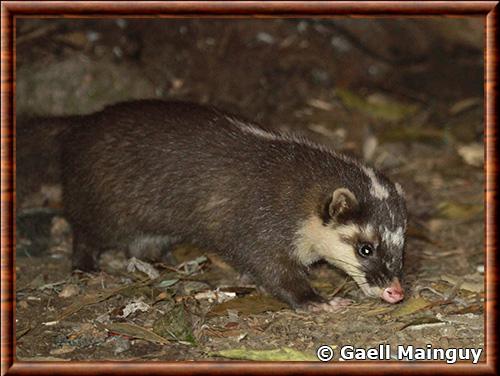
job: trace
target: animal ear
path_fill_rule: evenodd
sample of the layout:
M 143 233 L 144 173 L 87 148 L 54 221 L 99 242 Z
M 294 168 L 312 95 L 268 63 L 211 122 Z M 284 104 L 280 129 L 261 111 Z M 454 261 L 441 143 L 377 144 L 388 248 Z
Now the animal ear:
M 353 215 L 358 209 L 359 205 L 358 201 L 353 193 L 349 189 L 345 188 L 339 188 L 334 191 L 332 195 L 329 199 L 326 206 L 325 210 L 326 222 L 335 221 L 340 222 L 347 219 Z

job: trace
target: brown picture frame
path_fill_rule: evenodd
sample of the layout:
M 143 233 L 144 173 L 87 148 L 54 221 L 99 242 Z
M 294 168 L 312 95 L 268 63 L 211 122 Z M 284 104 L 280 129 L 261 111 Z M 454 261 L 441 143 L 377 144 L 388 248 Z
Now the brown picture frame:
M 1 374 L 16 375 L 50 375 L 69 374 L 73 375 L 130 374 L 194 374 L 331 374 L 335 373 L 368 374 L 382 373 L 387 374 L 496 374 L 497 358 L 496 315 L 498 270 L 496 255 L 496 180 L 497 158 L 495 142 L 497 129 L 497 71 L 498 43 L 496 35 L 498 10 L 498 1 L 283 1 L 171 1 L 167 2 L 71 1 L 6 1 L 1 4 L 1 217 Z M 486 361 L 476 365 L 461 363 L 450 365 L 434 362 L 355 362 L 333 363 L 299 362 L 246 362 L 238 361 L 216 362 L 209 361 L 189 362 L 60 362 L 28 362 L 15 360 L 15 216 L 15 123 L 15 23 L 17 17 L 178 17 L 250 17 L 259 18 L 282 17 L 348 16 L 363 17 L 400 16 L 432 16 L 483 17 L 485 21 L 485 114 L 485 174 L 486 178 L 485 195 L 486 296 L 485 325 Z

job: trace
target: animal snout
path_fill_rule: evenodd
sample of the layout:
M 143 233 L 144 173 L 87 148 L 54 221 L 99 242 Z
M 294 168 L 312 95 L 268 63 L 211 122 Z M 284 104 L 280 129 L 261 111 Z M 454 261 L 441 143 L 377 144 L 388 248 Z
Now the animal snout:
M 381 298 L 386 301 L 393 304 L 403 300 L 404 296 L 404 292 L 398 280 L 395 280 L 390 286 L 384 289 L 381 295 Z

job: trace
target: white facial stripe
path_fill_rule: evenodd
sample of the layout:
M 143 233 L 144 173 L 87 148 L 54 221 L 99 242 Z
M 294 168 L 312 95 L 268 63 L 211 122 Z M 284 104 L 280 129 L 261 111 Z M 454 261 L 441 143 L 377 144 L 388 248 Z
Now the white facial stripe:
M 362 169 L 369 178 L 370 178 L 371 182 L 370 192 L 372 195 L 374 197 L 381 200 L 386 199 L 389 197 L 389 193 L 387 189 L 383 186 L 377 178 L 373 169 L 369 167 L 363 166 L 362 165 Z
M 404 232 L 403 227 L 398 227 L 395 231 L 391 231 L 386 228 L 387 227 L 381 227 L 380 231 L 382 235 L 382 239 L 386 244 L 394 246 L 400 248 L 403 246 L 404 242 Z
M 368 285 L 366 278 L 361 270 L 361 266 L 356 258 L 355 251 L 351 245 L 343 241 L 342 237 L 351 237 L 362 230 L 358 226 L 353 224 L 349 225 L 341 225 L 334 230 L 328 226 L 324 226 L 321 220 L 315 216 L 311 216 L 309 219 L 305 220 L 297 232 L 295 240 L 295 255 L 300 262 L 305 265 L 309 265 L 319 259 L 323 259 L 344 271 L 352 277 L 366 295 L 373 296 L 380 296 L 382 290 L 377 287 L 372 287 Z M 367 226 L 363 230 L 366 231 L 374 231 Z
M 390 209 L 389 211 L 389 215 L 391 220 L 391 224 L 394 225 L 395 221 L 395 217 L 393 212 Z
M 394 226 L 395 224 L 395 216 L 389 205 L 390 204 L 386 201 L 385 200 L 385 205 L 388 213 L 391 220 L 391 225 Z
M 375 234 L 373 226 L 371 224 L 367 224 L 366 226 L 361 229 L 363 233 L 364 233 L 366 237 L 370 239 L 371 238 L 375 238 Z

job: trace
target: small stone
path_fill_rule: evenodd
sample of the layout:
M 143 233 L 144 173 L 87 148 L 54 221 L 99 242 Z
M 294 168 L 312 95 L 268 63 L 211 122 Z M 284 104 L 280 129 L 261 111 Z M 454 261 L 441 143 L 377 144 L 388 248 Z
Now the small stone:
M 259 40 L 261 42 L 268 44 L 274 44 L 275 42 L 275 38 L 271 35 L 268 33 L 263 32 L 259 32 L 257 35 L 257 40 Z
M 129 340 L 121 336 L 116 336 L 111 338 L 108 342 L 109 343 L 113 345 L 114 347 L 113 351 L 115 355 L 122 353 L 128 350 L 129 350 L 131 345 Z
M 58 295 L 61 298 L 66 298 L 79 294 L 80 290 L 80 289 L 77 285 L 71 284 L 67 284 L 63 289 Z

